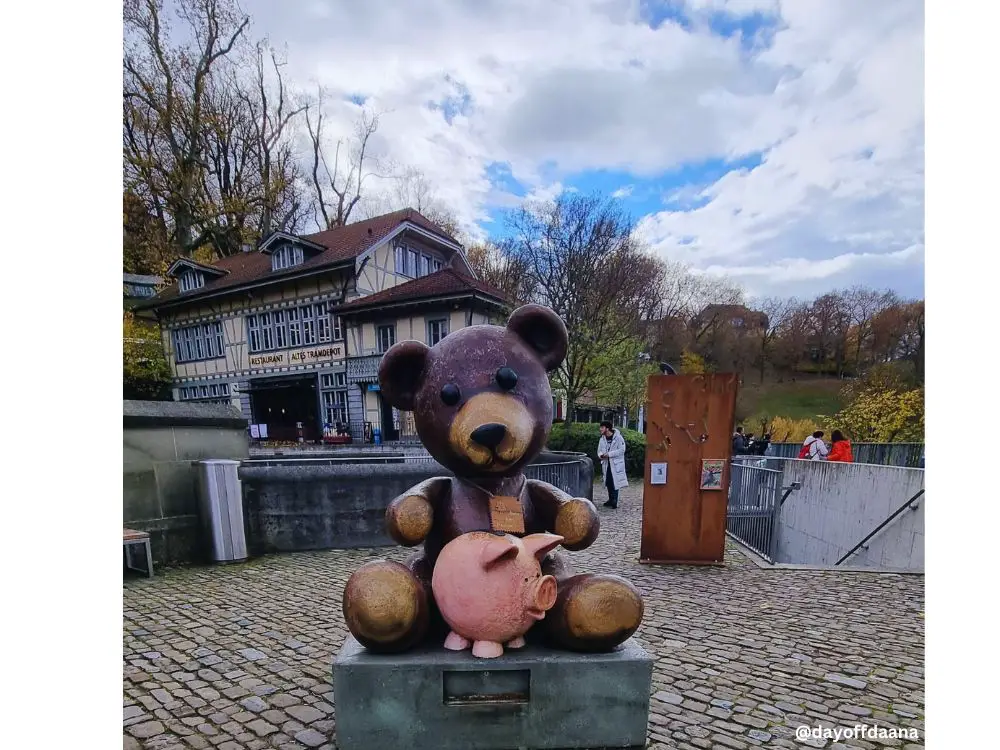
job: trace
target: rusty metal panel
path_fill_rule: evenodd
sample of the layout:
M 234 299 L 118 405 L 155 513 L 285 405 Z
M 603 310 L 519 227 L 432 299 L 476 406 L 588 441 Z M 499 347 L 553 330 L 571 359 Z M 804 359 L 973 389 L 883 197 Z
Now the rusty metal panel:
M 728 488 L 730 480 L 730 463 L 738 379 L 735 373 L 696 375 L 653 375 L 648 381 L 646 468 L 644 478 L 643 516 L 640 558 L 642 562 L 710 564 L 722 562 L 724 555 Z M 724 460 L 725 468 L 720 489 L 700 489 L 703 460 Z M 667 464 L 667 484 L 650 484 L 651 466 L 654 462 Z

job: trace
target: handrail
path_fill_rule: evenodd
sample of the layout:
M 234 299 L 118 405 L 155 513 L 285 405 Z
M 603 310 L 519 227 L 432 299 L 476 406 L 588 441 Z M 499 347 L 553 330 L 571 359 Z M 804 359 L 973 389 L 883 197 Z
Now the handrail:
M 908 500 L 894 512 L 860 542 L 853 548 L 836 562 L 834 566 L 838 566 L 852 555 L 859 549 L 865 545 L 865 543 L 873 537 L 926 492 L 922 489 Z

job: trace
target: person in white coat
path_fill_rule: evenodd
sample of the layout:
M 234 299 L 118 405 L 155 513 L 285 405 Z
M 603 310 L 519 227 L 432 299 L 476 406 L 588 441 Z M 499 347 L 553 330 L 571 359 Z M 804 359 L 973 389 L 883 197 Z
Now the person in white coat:
M 609 499 L 603 506 L 614 509 L 618 507 L 619 490 L 628 486 L 625 465 L 625 440 L 619 431 L 615 430 L 611 422 L 605 421 L 600 424 L 601 436 L 598 447 L 598 456 L 602 465 L 602 475 L 604 483 L 608 491 Z

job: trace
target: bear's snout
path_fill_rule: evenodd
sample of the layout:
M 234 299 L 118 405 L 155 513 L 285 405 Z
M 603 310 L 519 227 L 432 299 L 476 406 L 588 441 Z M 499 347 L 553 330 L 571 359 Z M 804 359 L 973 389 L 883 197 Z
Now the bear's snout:
M 480 426 L 472 431 L 470 436 L 473 442 L 493 450 L 500 444 L 506 435 L 507 431 L 503 424 L 495 423 L 489 423 Z

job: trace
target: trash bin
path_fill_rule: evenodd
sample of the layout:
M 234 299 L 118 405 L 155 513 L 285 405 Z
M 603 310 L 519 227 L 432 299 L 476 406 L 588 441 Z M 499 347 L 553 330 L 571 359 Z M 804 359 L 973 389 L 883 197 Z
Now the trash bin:
M 241 482 L 238 477 L 238 468 L 241 462 L 234 460 L 215 459 L 197 461 L 199 507 L 203 525 L 210 544 L 211 559 L 216 562 L 230 562 L 244 560 L 248 557 Z
M 374 432 L 373 441 L 376 446 L 380 446 L 382 442 L 381 436 L 381 432 L 380 428 L 375 428 Z

